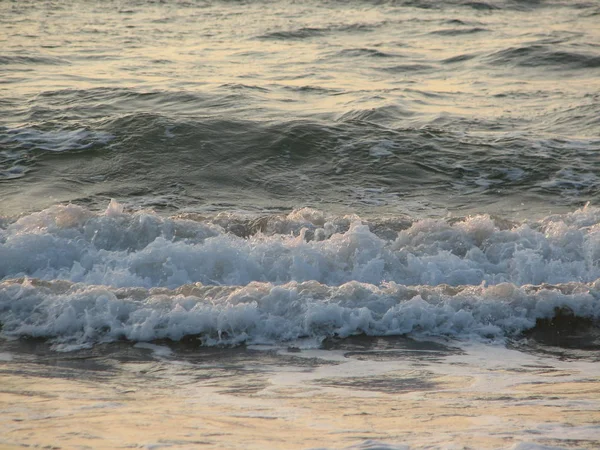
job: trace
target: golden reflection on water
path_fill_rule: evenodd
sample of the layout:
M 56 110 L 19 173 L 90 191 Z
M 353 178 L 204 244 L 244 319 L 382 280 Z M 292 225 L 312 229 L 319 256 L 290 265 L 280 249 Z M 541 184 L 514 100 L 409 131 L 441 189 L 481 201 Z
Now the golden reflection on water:
M 571 11 L 540 8 L 533 15 L 510 10 L 489 14 L 476 12 L 466 18 L 464 9 L 415 9 L 389 6 L 300 4 L 283 2 L 272 4 L 268 15 L 262 2 L 248 3 L 235 7 L 214 2 L 204 5 L 121 4 L 116 11 L 113 3 L 85 3 L 60 1 L 55 4 L 1 3 L 0 12 L 13 19 L 0 32 L 5 54 L 47 57 L 52 61 L 10 67 L 1 89 L 18 96 L 31 95 L 50 90 L 128 87 L 146 90 L 213 90 L 229 84 L 241 84 L 270 90 L 275 109 L 315 114 L 319 112 L 346 112 L 367 93 L 385 93 L 389 103 L 402 103 L 403 98 L 411 99 L 410 89 L 432 93 L 455 93 L 454 97 L 435 100 L 423 105 L 423 113 L 445 112 L 492 117 L 504 114 L 519 114 L 493 96 L 507 92 L 512 84 L 521 92 L 542 93 L 560 88 L 563 94 L 589 93 L 590 83 L 600 86 L 598 78 L 591 75 L 583 86 L 584 70 L 575 77 L 565 75 L 557 87 L 555 74 L 547 71 L 548 79 L 539 76 L 538 72 L 509 67 L 486 68 L 480 58 L 506 48 L 517 48 L 523 44 L 523 29 L 532 37 L 553 36 L 570 31 L 573 23 L 600 39 L 600 31 Z M 453 30 L 452 20 L 460 20 L 472 28 L 484 31 L 453 38 L 439 32 L 439 22 L 448 21 L 447 30 Z M 339 91 L 342 97 L 305 95 L 284 88 L 310 86 Z M 354 65 L 341 55 L 349 49 L 369 49 L 385 56 L 355 60 Z M 535 112 L 535 103 L 520 97 L 511 103 Z M 443 61 L 466 55 L 473 58 L 458 66 Z M 420 64 L 434 70 L 411 70 Z M 487 30 L 502 31 L 490 39 Z
M 199 369 L 177 362 L 163 364 L 136 362 L 122 363 L 116 373 L 100 373 L 101 380 L 86 379 L 86 371 L 70 370 L 59 366 L 43 370 L 27 364 L 21 366 L 24 375 L 6 370 L 0 375 L 0 443 L 5 449 L 12 445 L 70 448 L 193 448 L 205 446 L 209 448 L 340 448 L 370 440 L 396 444 L 408 444 L 415 448 L 457 445 L 461 448 L 507 448 L 525 440 L 559 446 L 576 439 L 578 448 L 595 448 L 600 442 L 600 412 L 594 405 L 600 405 L 600 377 L 585 375 L 585 364 L 565 370 L 544 365 L 524 364 L 517 370 L 462 369 L 458 366 L 435 369 L 435 364 L 416 370 L 412 363 L 398 361 L 388 366 L 374 361 L 360 362 L 352 369 L 326 365 L 312 371 L 296 366 L 270 367 L 266 372 L 258 360 L 225 377 L 215 371 L 208 377 Z M 367 377 L 357 378 L 359 371 Z M 457 375 L 462 371 L 473 375 Z

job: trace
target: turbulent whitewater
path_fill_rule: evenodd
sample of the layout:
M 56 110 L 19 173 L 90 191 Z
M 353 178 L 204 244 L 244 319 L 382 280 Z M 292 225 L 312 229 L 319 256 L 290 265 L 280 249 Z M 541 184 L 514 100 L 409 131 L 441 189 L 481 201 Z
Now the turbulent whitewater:
M 124 338 L 135 341 L 197 337 L 205 344 L 279 342 L 311 337 L 318 344 L 327 337 L 361 334 L 386 336 L 413 333 L 459 337 L 476 336 L 489 339 L 518 336 L 542 319 L 550 320 L 562 311 L 589 321 L 600 320 L 600 209 L 588 207 L 566 215 L 549 216 L 538 222 L 514 223 L 484 215 L 456 219 L 394 220 L 363 221 L 357 216 L 332 216 L 307 208 L 284 215 L 248 217 L 223 214 L 203 219 L 196 216 L 162 217 L 150 212 L 126 212 L 114 200 L 101 215 L 75 205 L 58 206 L 20 218 L 1 229 L 0 250 L 5 257 L 0 264 L 0 318 L 5 336 L 44 337 L 61 344 L 91 344 Z

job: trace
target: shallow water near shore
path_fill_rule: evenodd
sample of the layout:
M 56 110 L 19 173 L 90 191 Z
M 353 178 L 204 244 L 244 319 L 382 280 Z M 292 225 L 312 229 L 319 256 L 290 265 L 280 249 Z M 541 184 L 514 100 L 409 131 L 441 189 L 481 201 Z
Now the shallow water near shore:
M 2 346 L 2 443 L 18 446 L 54 446 L 64 448 L 366 448 L 508 448 L 513 449 L 598 448 L 598 437 L 600 369 L 597 358 L 551 357 L 545 354 L 509 350 L 501 346 L 435 341 L 417 341 L 401 337 L 379 338 L 358 337 L 329 343 L 326 349 L 302 349 L 301 345 L 284 347 L 205 348 L 179 343 L 146 344 L 116 343 L 59 355 L 42 342 L 5 342 Z

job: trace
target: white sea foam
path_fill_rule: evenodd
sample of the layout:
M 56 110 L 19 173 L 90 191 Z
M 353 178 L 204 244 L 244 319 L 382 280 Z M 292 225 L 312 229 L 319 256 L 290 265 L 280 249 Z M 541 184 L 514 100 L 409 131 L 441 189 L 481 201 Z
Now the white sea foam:
M 0 278 L 11 278 L 25 276 L 47 280 L 61 279 L 84 283 L 113 286 L 174 287 L 195 282 L 218 285 L 245 285 L 256 280 L 278 284 L 314 280 L 327 285 L 336 285 L 356 281 L 378 285 L 390 281 L 405 285 L 468 285 L 512 283 L 518 286 L 543 283 L 592 282 L 600 277 L 600 209 L 586 208 L 564 216 L 552 216 L 536 223 L 514 224 L 484 216 L 475 216 L 456 221 L 427 219 L 415 222 L 408 228 L 398 232 L 393 227 L 405 228 L 405 223 L 363 223 L 356 215 L 332 219 L 321 212 L 306 209 L 295 211 L 286 216 L 265 219 L 258 229 L 264 230 L 249 237 L 242 237 L 227 231 L 237 219 L 232 216 L 220 216 L 204 221 L 164 218 L 149 212 L 125 213 L 121 205 L 112 201 L 105 213 L 98 215 L 78 206 L 57 206 L 22 218 L 0 230 Z
M 83 128 L 72 130 L 53 130 L 45 131 L 33 128 L 22 127 L 22 128 L 7 129 L 3 130 L 4 137 L 0 138 L 0 143 L 18 143 L 26 147 L 55 152 L 61 152 L 71 150 L 80 150 L 85 149 L 97 144 L 105 144 L 112 140 L 114 136 L 108 133 L 99 131 L 90 131 Z
M 178 340 L 185 336 L 199 335 L 206 344 L 247 342 L 256 343 L 283 341 L 307 337 L 322 338 L 335 335 L 342 337 L 364 333 L 370 335 L 426 334 L 488 339 L 514 335 L 534 326 L 538 318 L 552 318 L 556 308 L 568 307 L 578 316 L 600 319 L 598 283 L 554 286 L 545 288 L 523 287 L 507 284 L 487 287 L 479 286 L 450 287 L 446 286 L 424 286 L 410 287 L 389 283 L 378 286 L 355 282 L 346 283 L 340 286 L 327 286 L 314 281 L 277 285 L 257 282 L 242 286 L 220 286 L 186 285 L 174 290 L 162 288 L 114 288 L 58 281 L 48 282 L 26 280 L 6 280 L 0 286 L 0 317 L 5 335 L 52 338 L 57 343 L 81 345 L 124 338 L 135 341 L 162 339 Z
M 537 319 L 553 317 L 556 308 L 569 308 L 579 317 L 600 319 L 600 210 L 591 207 L 529 224 L 513 224 L 481 215 L 456 221 L 428 219 L 417 222 L 397 233 L 379 223 L 363 224 L 357 216 L 330 217 L 319 211 L 304 209 L 266 220 L 261 231 L 247 238 L 226 231 L 227 224 L 240 218 L 218 216 L 209 220 L 199 221 L 161 217 L 149 212 L 127 213 L 122 206 L 112 201 L 104 214 L 96 214 L 77 206 L 58 206 L 23 217 L 0 230 L 0 321 L 5 335 L 49 337 L 65 344 L 88 345 L 95 342 L 123 338 L 140 341 L 198 335 L 208 343 L 246 341 L 252 343 L 364 333 L 374 335 L 417 333 L 498 338 L 514 335 L 534 326 Z

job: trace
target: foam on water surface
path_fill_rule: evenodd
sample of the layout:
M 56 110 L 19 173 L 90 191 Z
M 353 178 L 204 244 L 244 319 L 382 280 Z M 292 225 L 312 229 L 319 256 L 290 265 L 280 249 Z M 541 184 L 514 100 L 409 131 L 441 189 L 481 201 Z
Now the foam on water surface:
M 90 131 L 83 128 L 71 130 L 66 129 L 50 130 L 41 130 L 34 128 L 25 127 L 10 129 L 2 127 L 0 130 L 0 144 L 17 144 L 19 149 L 28 150 L 40 150 L 54 152 L 61 152 L 79 150 L 84 150 L 96 145 L 106 144 L 114 138 L 111 134 L 99 131 Z
M 137 342 L 198 336 L 204 344 L 277 342 L 305 338 L 323 339 L 329 336 L 425 334 L 484 339 L 515 337 L 541 323 L 568 316 L 588 327 L 600 318 L 600 268 L 600 210 L 591 207 L 529 223 L 514 223 L 484 215 L 459 219 L 427 219 L 406 223 L 406 219 L 362 221 L 358 216 L 333 216 L 311 209 L 296 210 L 287 215 L 245 219 L 234 215 L 191 219 L 162 217 L 151 212 L 128 212 L 113 200 L 102 215 L 74 205 L 58 206 L 17 219 L 0 230 L 0 276 L 0 319 L 4 336 L 48 337 L 65 348 L 124 338 Z

